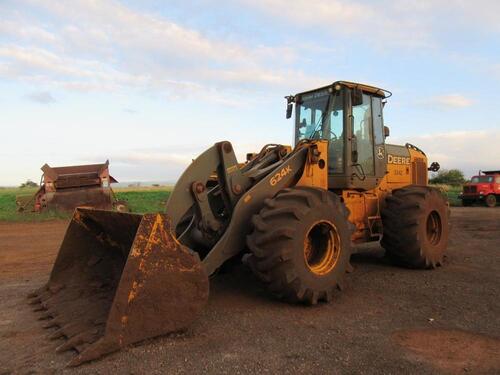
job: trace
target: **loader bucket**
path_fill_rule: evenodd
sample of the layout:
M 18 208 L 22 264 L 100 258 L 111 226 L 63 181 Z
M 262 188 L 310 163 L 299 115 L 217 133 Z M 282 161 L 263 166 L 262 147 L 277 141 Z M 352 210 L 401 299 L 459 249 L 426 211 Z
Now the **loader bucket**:
M 199 314 L 208 299 L 208 279 L 197 254 L 180 244 L 171 233 L 168 216 L 164 214 L 149 214 L 143 215 L 77 208 L 64 237 L 48 283 L 30 296 L 31 303 L 41 315 L 39 319 L 46 321 L 45 328 L 57 328 L 51 335 L 51 339 L 65 338 L 66 340 L 56 351 L 76 350 L 78 354 L 68 365 L 75 366 L 119 349 L 123 346 L 149 338 L 185 329 Z

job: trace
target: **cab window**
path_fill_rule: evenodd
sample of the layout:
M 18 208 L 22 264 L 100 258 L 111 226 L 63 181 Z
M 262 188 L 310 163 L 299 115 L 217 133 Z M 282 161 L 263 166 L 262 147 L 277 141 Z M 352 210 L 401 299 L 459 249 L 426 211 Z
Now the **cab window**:
M 353 126 L 352 133 L 356 138 L 358 155 L 358 163 L 362 168 L 365 175 L 374 175 L 374 162 L 372 117 L 371 100 L 371 96 L 363 94 L 362 99 L 362 103 L 352 107 L 353 123 L 352 121 Z
M 378 97 L 372 97 L 372 102 L 373 124 L 373 128 L 375 143 L 377 145 L 383 144 L 385 142 L 384 135 L 383 123 L 382 112 L 382 99 Z
M 328 167 L 330 173 L 339 174 L 344 173 L 344 113 L 343 96 L 339 95 L 333 103 L 330 114 L 330 120 L 328 124 L 329 126 L 327 138 L 329 141 L 328 155 L 329 153 Z

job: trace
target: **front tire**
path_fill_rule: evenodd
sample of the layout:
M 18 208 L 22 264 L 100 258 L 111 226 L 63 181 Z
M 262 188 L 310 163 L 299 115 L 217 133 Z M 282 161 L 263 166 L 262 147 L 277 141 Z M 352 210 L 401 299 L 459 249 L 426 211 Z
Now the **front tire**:
M 412 268 L 435 268 L 442 264 L 449 237 L 449 210 L 445 197 L 436 189 L 424 186 L 410 186 L 395 190 L 386 199 L 386 205 L 382 212 L 383 236 L 381 243 L 387 254 L 399 264 Z
M 497 201 L 497 199 L 495 195 L 494 194 L 490 194 L 486 197 L 485 202 L 485 204 L 489 207 L 491 208 L 496 207 Z
M 253 231 L 247 238 L 247 244 L 253 255 L 252 268 L 257 277 L 265 283 L 269 291 L 279 298 L 292 302 L 301 302 L 314 305 L 319 301 L 329 301 L 332 297 L 335 288 L 339 287 L 348 268 L 351 252 L 351 225 L 348 221 L 348 211 L 337 195 L 326 190 L 308 187 L 297 187 L 283 190 L 272 199 L 268 199 L 259 214 L 254 216 L 252 220 L 254 227 Z

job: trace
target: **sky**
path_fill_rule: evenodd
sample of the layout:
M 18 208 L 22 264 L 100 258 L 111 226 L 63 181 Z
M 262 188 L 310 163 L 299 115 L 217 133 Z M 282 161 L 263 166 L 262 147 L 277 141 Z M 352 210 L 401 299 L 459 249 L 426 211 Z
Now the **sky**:
M 368 83 L 394 92 L 384 109 L 384 122 L 391 130 L 390 143 L 403 144 L 410 141 L 424 150 L 431 161 L 438 161 L 444 169 L 460 168 L 468 176 L 487 169 L 500 169 L 500 82 L 500 2 L 481 0 L 472 1 L 452 0 L 443 1 L 237 0 L 131 1 L 93 0 L 52 1 L 44 0 L 0 0 L 0 186 L 15 186 L 28 179 L 39 181 L 43 163 L 54 166 L 105 162 L 109 158 L 111 174 L 120 181 L 174 181 L 193 158 L 217 141 L 230 140 L 241 159 L 247 152 L 258 151 L 266 143 L 293 144 L 293 122 L 285 119 L 285 96 L 342 80 Z

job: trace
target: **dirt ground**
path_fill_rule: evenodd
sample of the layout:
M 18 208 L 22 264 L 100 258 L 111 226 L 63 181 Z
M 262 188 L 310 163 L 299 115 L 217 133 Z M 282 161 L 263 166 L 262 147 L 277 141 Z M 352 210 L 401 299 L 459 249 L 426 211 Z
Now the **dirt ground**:
M 187 332 L 151 340 L 74 369 L 64 367 L 73 354 L 69 352 L 57 354 L 53 351 L 62 341 L 48 341 L 48 333 L 26 303 L 26 295 L 43 284 L 47 279 L 67 223 L 62 221 L 28 224 L 0 223 L 0 374 L 21 373 L 117 373 L 121 374 L 190 373 L 342 373 L 419 373 L 500 373 L 500 208 L 452 208 L 452 230 L 447 260 L 444 266 L 434 271 L 422 271 L 397 268 L 386 261 L 378 244 L 365 246 L 362 253 L 352 257 L 354 272 L 348 275 L 346 286 L 332 303 L 310 307 L 289 305 L 270 298 L 247 269 L 241 266 L 212 280 L 209 307 Z

